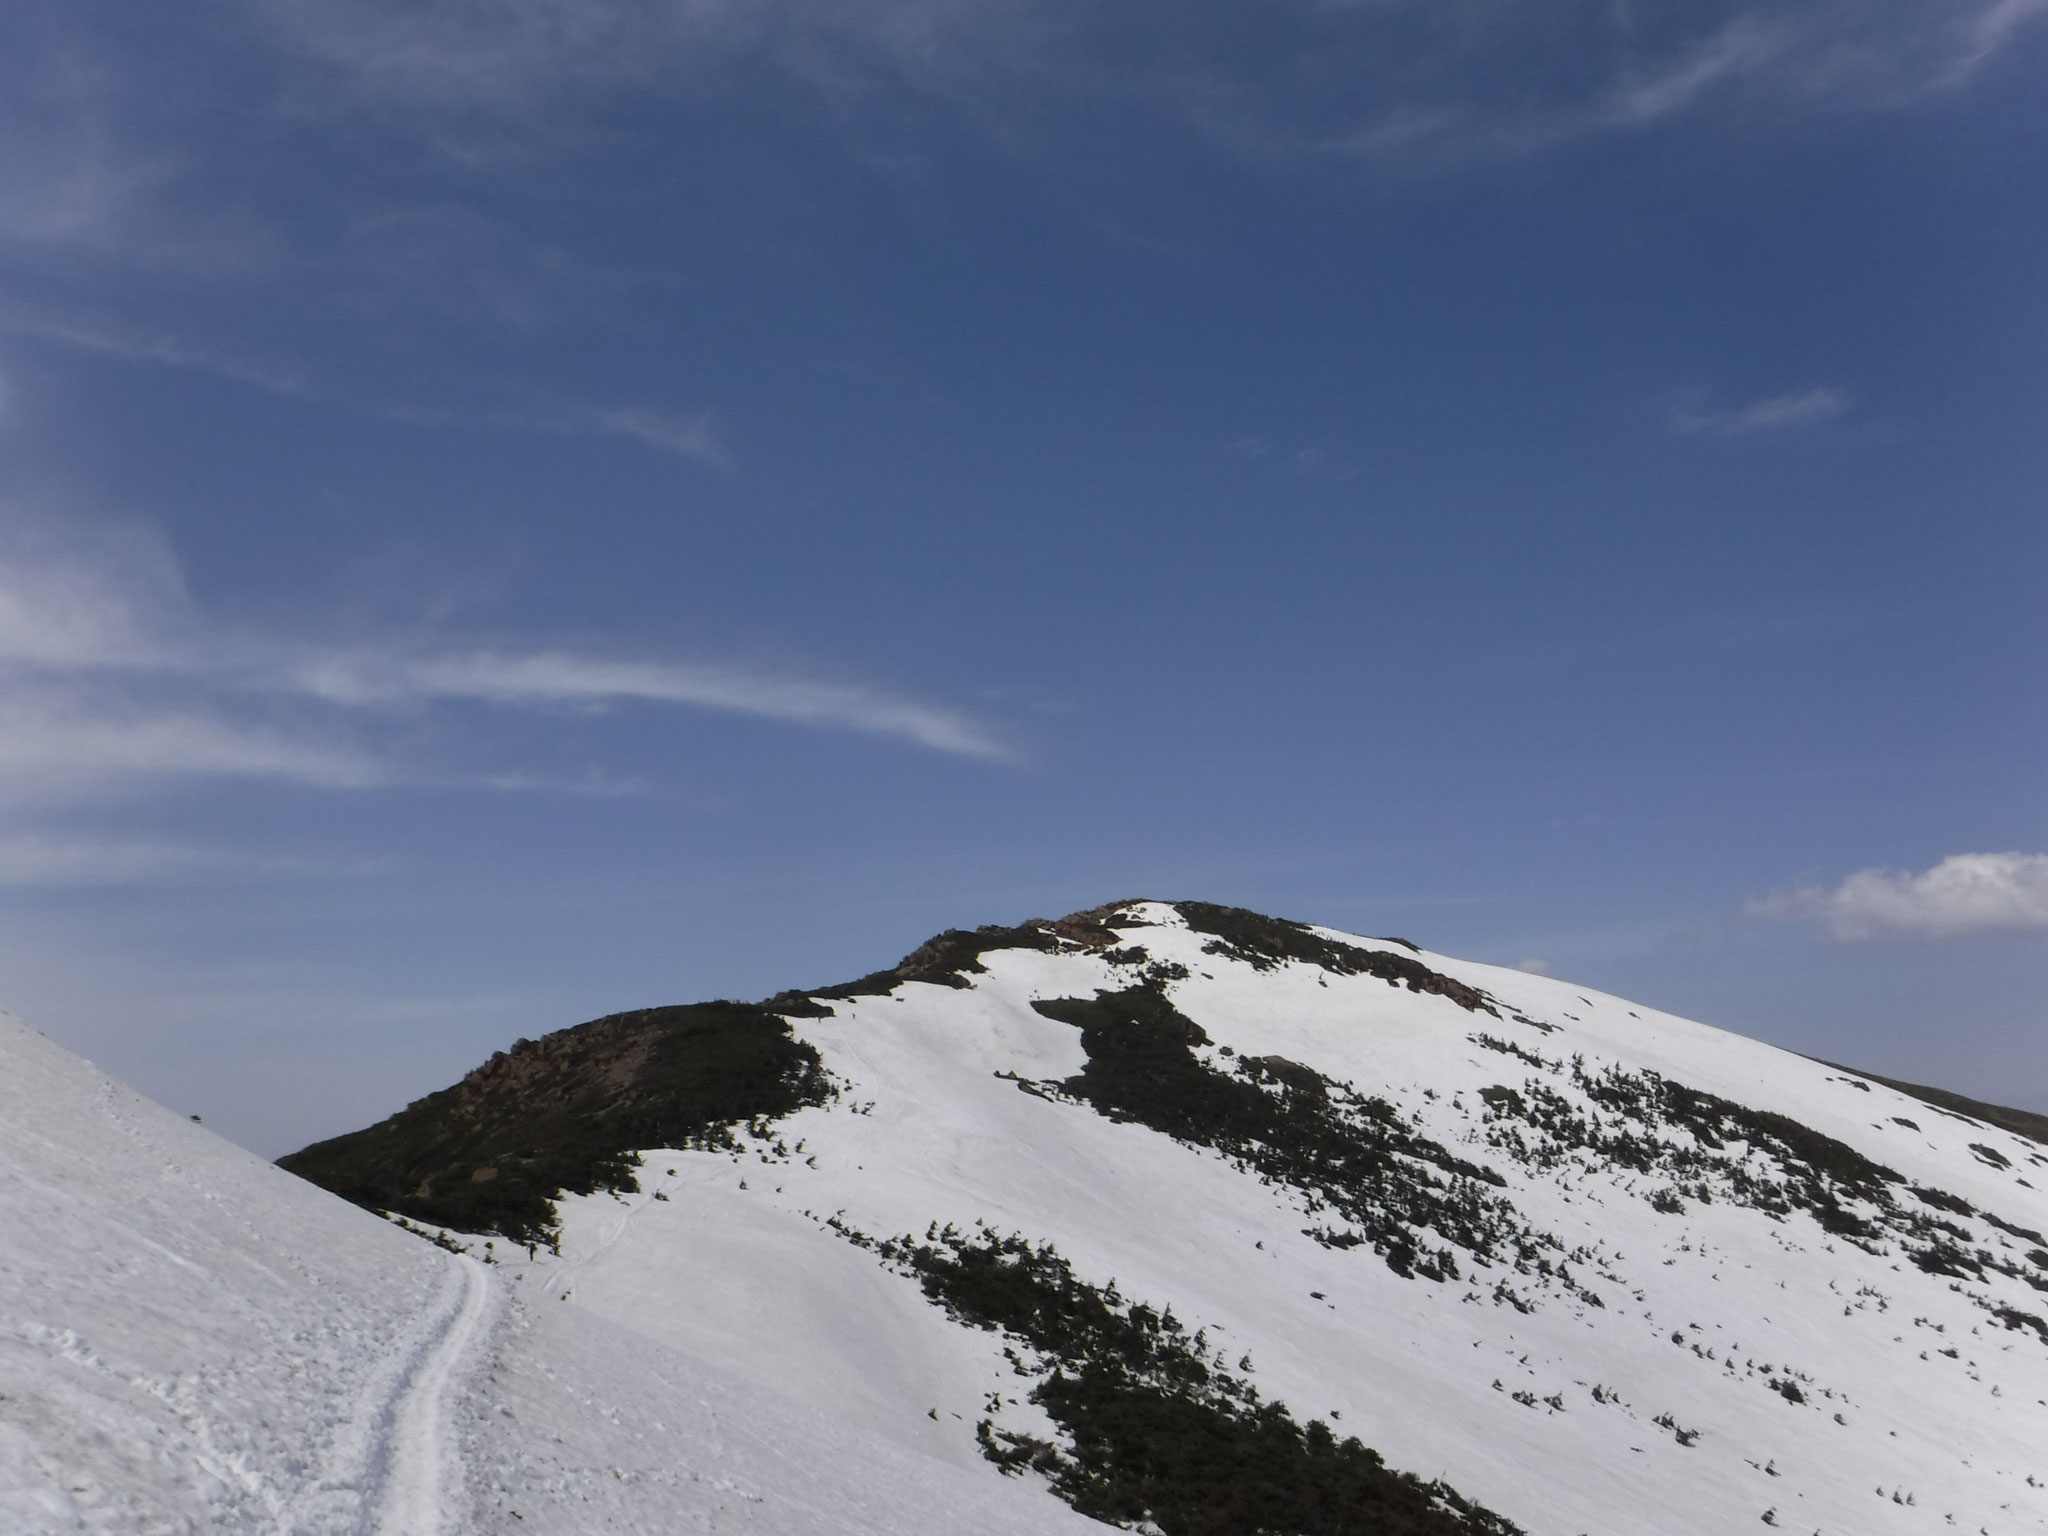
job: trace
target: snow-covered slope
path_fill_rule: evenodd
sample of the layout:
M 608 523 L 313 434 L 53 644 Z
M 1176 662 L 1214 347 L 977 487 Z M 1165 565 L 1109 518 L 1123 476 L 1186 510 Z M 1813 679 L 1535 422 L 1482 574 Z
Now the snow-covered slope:
M 1000 1484 L 1050 1484 L 1083 1509 L 1179 1531 L 1234 1528 L 1227 1516 L 1165 1502 L 1204 1467 L 1155 1477 L 1138 1464 L 1179 1453 L 1135 1418 L 1195 1426 L 1226 1465 L 1259 1435 L 1297 1457 L 1282 1482 L 1358 1470 L 1330 1445 L 1351 1435 L 1419 1482 L 1446 1529 L 1488 1529 L 1457 1495 L 1538 1536 L 1722 1533 L 1768 1525 L 1839 1536 L 2048 1530 L 2048 1148 L 1837 1069 L 1565 983 L 1197 904 L 1138 903 L 1033 928 L 962 936 L 864 984 L 770 1002 L 830 1076 L 829 1094 L 644 1157 L 635 1188 L 562 1197 L 559 1254 L 497 1242 L 498 1274 L 612 1324 Z M 514 1157 L 478 1145 L 471 1174 L 461 1128 L 515 1066 L 541 1084 L 558 1035 L 410 1113 L 433 1119 L 451 1180 L 510 1178 Z M 416 1296 L 428 1283 L 402 1267 L 392 1284 Z M 432 1191 L 416 1170 L 393 1198 Z
M 1037 1536 L 1089 1528 L 1066 1508 L 994 1477 L 972 1477 L 802 1404 L 661 1348 L 546 1295 L 537 1276 L 452 1255 L 265 1163 L 124 1088 L 11 1017 L 0 1013 L 0 1534 L 18 1536 L 67 1532 L 389 1536 L 725 1530 L 776 1536 L 992 1531 Z

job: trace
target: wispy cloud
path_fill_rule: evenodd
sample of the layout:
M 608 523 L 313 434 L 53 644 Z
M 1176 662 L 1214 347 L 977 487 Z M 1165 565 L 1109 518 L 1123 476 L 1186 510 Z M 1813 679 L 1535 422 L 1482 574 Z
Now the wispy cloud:
M 128 361 L 203 373 L 245 385 L 275 395 L 297 398 L 315 398 L 317 391 L 302 370 L 201 343 L 154 326 L 129 324 L 104 317 L 67 319 L 47 313 L 0 311 L 0 331 Z
M 120 87 L 102 51 L 75 35 L 57 41 L 48 22 L 37 37 L 27 27 L 0 38 L 10 45 L 0 57 L 0 132 L 9 152 L 0 164 L 0 244 L 34 248 L 103 249 L 114 241 L 137 209 L 155 200 L 166 174 L 161 148 L 154 154 L 122 132 L 112 105 Z
M 1005 754 L 986 729 L 954 712 L 898 698 L 878 690 L 722 666 L 606 659 L 556 650 L 517 652 L 479 649 L 435 654 L 378 654 L 355 650 L 316 652 L 291 670 L 294 682 L 313 697 L 358 707 L 438 699 L 466 699 L 514 707 L 559 707 L 634 701 L 707 708 L 797 724 L 894 736 L 940 752 L 991 759 Z
M 1749 902 L 1744 915 L 1760 918 L 1819 922 L 1835 939 L 1850 942 L 1890 939 L 1936 939 L 1994 930 L 2048 929 L 2048 854 L 2006 853 L 1953 854 L 1919 874 L 1873 867 L 1855 872 L 1835 887 L 1802 886 Z
M 1825 386 L 1766 397 L 1732 409 L 1715 411 L 1681 408 L 1673 412 L 1670 422 L 1674 430 L 1691 435 L 1708 435 L 1732 438 L 1776 434 L 1816 425 L 1839 418 L 1850 411 L 1853 401 L 1846 391 L 1837 387 Z
M 1763 72 L 1796 45 L 1796 32 L 1781 21 L 1767 22 L 1747 12 L 1734 15 L 1721 29 L 1680 52 L 1626 68 L 1589 115 L 1616 126 L 1645 126 L 1665 119 L 1697 105 L 1707 93 L 1724 83 Z
M 1369 5 L 1287 0 L 1192 8 L 1165 0 L 1131 0 L 1110 16 L 1085 0 L 1023 0 L 995 6 L 963 0 L 850 0 L 826 8 L 789 0 L 684 0 L 654 7 L 639 0 L 244 0 L 285 54 L 311 73 L 311 89 L 348 108 L 439 119 L 524 113 L 569 95 L 646 87 L 745 52 L 845 101 L 905 84 L 927 99 L 949 99 L 985 123 L 1006 112 L 1047 117 L 1076 95 L 1181 117 L 1194 128 L 1251 154 L 1310 152 L 1398 162 L 1540 149 L 1601 132 L 1641 130 L 1723 102 L 1749 107 L 1890 106 L 1963 83 L 2048 9 L 2048 0 L 1969 0 L 1936 9 L 1910 0 L 1798 0 L 1772 6 L 1737 0 L 1661 10 L 1586 0 L 1536 7 L 1491 0 L 1393 0 Z M 1261 47 L 1242 46 L 1253 27 Z
M 47 273 L 80 261 L 195 276 L 245 275 L 269 267 L 278 254 L 276 230 L 244 200 L 207 195 L 201 168 L 206 158 L 192 141 L 192 102 L 212 94 L 198 50 L 180 49 L 176 67 L 166 62 L 176 45 L 161 31 L 144 43 L 116 12 L 96 5 L 29 5 L 0 8 L 0 249 Z M 181 91 L 163 90 L 166 68 L 177 68 Z
M 1990 4 L 1970 12 L 1961 30 L 1962 45 L 1956 56 L 1936 80 L 1937 86 L 1947 88 L 1963 85 L 1982 66 L 2001 51 L 2025 27 L 2048 14 L 2048 0 L 1995 0 Z
M 636 405 L 598 405 L 569 401 L 542 408 L 467 407 L 402 400 L 369 400 L 321 386 L 307 370 L 204 343 L 155 326 L 134 324 L 108 316 L 70 317 L 0 308 L 0 334 L 11 334 L 139 364 L 185 370 L 227 380 L 276 396 L 312 401 L 371 417 L 405 422 L 424 427 L 524 431 L 619 438 L 686 459 L 725 474 L 737 473 L 737 462 L 712 411 L 677 412 Z M 0 379 L 0 419 L 4 419 L 8 397 L 4 379 Z
M 558 431 L 591 433 L 622 438 L 668 453 L 687 458 L 729 475 L 736 472 L 738 466 L 710 410 L 689 415 L 665 412 L 642 407 L 569 406 L 555 416 L 540 418 L 541 424 Z
M 281 875 L 339 877 L 360 876 L 381 867 L 371 861 L 322 861 L 277 854 L 154 839 L 113 835 L 0 832 L 0 888 L 100 887 L 187 880 L 266 879 Z
M 73 679 L 23 681 L 0 677 L 0 805 L 73 798 L 148 781 L 213 777 L 272 779 L 325 788 L 356 789 L 389 782 L 395 774 L 372 750 L 324 732 L 235 719 L 227 708 L 158 705 L 117 685 Z
M 18 675 L 24 667 L 77 669 L 150 664 L 182 649 L 192 605 L 168 545 L 147 530 L 135 527 L 66 528 L 58 519 L 20 508 L 0 508 L 0 667 Z
M 147 536 L 112 534 L 88 544 L 21 537 L 0 544 L 0 809 L 196 778 L 264 779 L 330 789 L 358 789 L 447 777 L 410 764 L 385 745 L 388 721 L 415 719 L 441 701 L 466 701 L 510 711 L 603 710 L 637 705 L 712 711 L 816 729 L 876 735 L 952 756 L 1001 761 L 1008 750 L 986 725 L 964 713 L 866 684 L 714 662 L 602 653 L 568 647 L 486 643 L 443 635 L 397 643 L 335 643 L 235 629 L 213 622 L 193 604 L 165 547 Z M 469 782 L 533 787 L 557 782 L 520 764 L 498 763 L 471 774 Z M 615 790 L 620 780 L 601 774 L 562 787 Z

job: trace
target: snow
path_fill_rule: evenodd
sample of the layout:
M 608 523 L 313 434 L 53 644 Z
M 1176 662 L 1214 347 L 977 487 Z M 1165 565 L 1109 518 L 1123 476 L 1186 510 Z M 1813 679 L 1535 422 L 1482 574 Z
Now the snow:
M 742 1155 L 665 1149 L 644 1158 L 641 1195 L 565 1199 L 562 1255 L 523 1265 L 549 1294 L 755 1382 L 868 1423 L 905 1446 L 974 1463 L 973 1424 L 1021 1388 L 996 1336 L 955 1326 L 904 1277 L 825 1226 L 828 1217 L 880 1238 L 976 1224 L 1055 1243 L 1081 1277 L 1174 1312 L 1250 1359 L 1260 1392 L 1377 1447 L 1392 1465 L 1446 1481 L 1541 1536 L 1717 1533 L 1759 1525 L 1858 1536 L 1954 1529 L 2003 1533 L 2048 1529 L 2048 1345 L 2000 1325 L 1965 1289 L 2041 1314 L 2048 1298 L 2002 1275 L 1967 1287 L 1833 1237 L 1799 1210 L 1782 1219 L 1723 1200 L 1663 1213 L 1646 1199 L 1651 1181 L 1605 1165 L 1533 1172 L 1483 1142 L 1476 1090 L 1543 1074 L 1471 1041 L 1482 1030 L 1549 1059 L 1621 1064 L 1802 1121 L 1926 1186 L 1951 1192 L 2021 1228 L 2048 1228 L 2048 1201 L 2025 1175 L 2048 1170 L 2033 1144 L 1773 1048 L 1563 982 L 1422 954 L 1423 963 L 1499 998 L 1499 1020 L 1374 979 L 1292 964 L 1264 972 L 1213 954 L 1164 906 L 1126 937 L 1193 973 L 1170 987 L 1176 1006 L 1238 1054 L 1279 1054 L 1387 1098 L 1458 1155 L 1498 1170 L 1524 1218 L 1598 1260 L 1572 1269 L 1605 1307 L 1473 1263 L 1463 1284 L 1400 1278 L 1367 1247 L 1341 1252 L 1310 1241 L 1301 1197 L 1151 1130 L 1017 1089 L 1079 1071 L 1078 1031 L 1034 1013 L 1029 1001 L 1128 986 L 1133 977 L 1089 952 L 990 951 L 970 991 L 906 982 L 888 996 L 836 1001 L 832 1018 L 791 1020 L 845 1087 L 839 1102 L 792 1115 Z M 1000 1428 L 1049 1434 L 1035 1408 L 1010 1404 L 994 1415 Z M 1971 1220 L 1975 1243 L 2014 1257 L 2028 1245 Z M 1526 1315 L 1490 1294 L 1505 1279 L 1534 1306 Z M 1799 1382 L 1807 1401 L 1791 1403 L 1770 1381 Z M 1970 1152 L 1974 1142 L 2008 1159 L 2000 1170 Z
M 584 1310 L 540 1298 L 521 1272 L 452 1256 L 247 1154 L 113 1081 L 11 1016 L 0 1013 L 0 1532 L 3 1536 L 347 1533 L 351 1536 L 465 1536 L 516 1529 L 543 1533 L 734 1531 L 769 1536 L 950 1536 L 962 1530 L 1041 1536 L 1088 1528 L 1066 1508 L 1019 1484 L 957 1469 L 616 1329 Z
M 1760 1525 L 1839 1536 L 2048 1531 L 2048 1340 L 1997 1325 L 1988 1304 L 2048 1314 L 2048 1295 L 2002 1273 L 1962 1283 L 1829 1235 L 1803 1210 L 1779 1218 L 1727 1199 L 1653 1207 L 1650 1178 L 1586 1158 L 1539 1171 L 1488 1143 L 1479 1089 L 1539 1079 L 1570 1099 L 1571 1078 L 1475 1043 L 1482 1031 L 1551 1062 L 1644 1071 L 1796 1120 L 2018 1229 L 2048 1230 L 2045 1149 L 1823 1065 L 1565 982 L 1423 954 L 1425 965 L 1495 996 L 1498 1019 L 1370 977 L 1211 956 L 1169 907 L 1147 905 L 1126 939 L 1191 972 L 1168 990 L 1222 1052 L 1284 1056 L 1385 1099 L 1456 1155 L 1497 1171 L 1522 1220 L 1557 1238 L 1596 1307 L 1560 1284 L 1460 1257 L 1462 1282 L 1402 1278 L 1371 1250 L 1323 1247 L 1302 1194 L 1076 1100 L 1019 1091 L 1081 1070 L 1080 1034 L 1029 1004 L 1130 985 L 1132 974 L 1083 949 L 990 951 L 968 990 L 915 982 L 793 1022 L 843 1088 L 734 1152 L 649 1151 L 636 1195 L 564 1198 L 560 1255 L 462 1237 L 459 1257 L 327 1196 L 125 1089 L 5 1014 L 0 1026 L 0 1533 L 313 1532 L 464 1536 L 490 1531 L 1053 1532 L 1092 1529 L 1028 1476 L 1004 1479 L 979 1456 L 974 1424 L 1052 1437 L 996 1334 L 960 1327 L 902 1275 L 828 1223 L 884 1238 L 976 1224 L 1057 1245 L 1079 1275 L 1205 1328 L 1266 1396 L 1375 1446 L 1392 1466 L 1446 1481 L 1540 1536 L 1706 1536 Z M 1948 1216 L 1976 1247 L 2018 1263 L 2030 1244 L 1978 1217 Z
M 449 1518 L 453 1487 L 460 1475 L 444 1431 L 453 1418 L 453 1394 L 461 1370 L 480 1333 L 489 1303 L 490 1284 L 485 1266 L 464 1255 L 451 1260 L 447 1305 L 422 1336 L 400 1390 L 392 1397 L 377 1443 L 385 1453 L 370 1482 L 375 1491 L 370 1500 L 376 1529 L 391 1536 L 436 1536 L 460 1522 Z

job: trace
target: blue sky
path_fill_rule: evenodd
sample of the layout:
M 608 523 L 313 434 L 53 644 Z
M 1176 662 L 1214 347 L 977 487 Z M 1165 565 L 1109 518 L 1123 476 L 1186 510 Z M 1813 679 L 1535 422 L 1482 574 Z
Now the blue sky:
M 1143 894 L 1218 899 L 1570 977 L 1830 1058 L 2048 1109 L 2048 824 L 2041 697 L 2048 638 L 2048 0 L 1635 7 L 1625 4 L 867 0 L 220 0 L 172 8 L 29 0 L 0 26 L 0 1001 L 148 1091 L 270 1154 L 382 1115 L 512 1039 L 626 1007 L 823 983 L 884 965 L 932 932 Z

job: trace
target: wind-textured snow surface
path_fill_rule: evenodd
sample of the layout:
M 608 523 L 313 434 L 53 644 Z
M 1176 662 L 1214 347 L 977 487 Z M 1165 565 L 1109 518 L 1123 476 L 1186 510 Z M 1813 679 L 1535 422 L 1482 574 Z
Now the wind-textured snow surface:
M 1439 1480 L 1539 1536 L 1713 1536 L 1765 1526 L 1837 1536 L 2048 1531 L 2047 1148 L 1781 1050 L 1567 984 L 1321 930 L 1313 934 L 1419 964 L 1485 995 L 1483 1006 L 1314 963 L 1239 957 L 1164 904 L 1140 903 L 1106 919 L 1142 958 L 1087 945 L 989 950 L 965 989 L 910 980 L 881 995 L 830 999 L 830 1017 L 791 1017 L 839 1085 L 837 1098 L 765 1126 L 741 1148 L 649 1151 L 636 1194 L 563 1198 L 561 1253 L 503 1265 L 566 1314 L 588 1313 L 993 1480 L 982 1446 L 1061 1434 L 1029 1392 L 1045 1360 L 999 1330 L 962 1326 L 875 1240 L 1051 1242 L 1081 1280 L 1174 1315 L 1216 1361 L 1304 1423 L 1321 1418 L 1424 1480 Z M 1417 1190 L 1455 1191 L 1482 1235 L 1448 1236 L 1450 1218 L 1414 1217 L 1412 1250 L 1328 1190 L 1275 1172 L 1259 1147 L 1209 1145 L 1088 1101 L 1082 1030 L 1032 1006 L 1129 990 L 1141 977 L 1205 1034 L 1202 1069 L 1242 1077 L 1249 1058 L 1308 1068 L 1346 1112 L 1437 1150 L 1398 1158 Z
M 0 1534 L 436 1536 L 531 1533 L 738 1531 L 770 1536 L 949 1536 L 965 1530 L 1040 1536 L 1085 1528 L 1079 1516 L 1019 1485 L 965 1474 L 544 1297 L 531 1276 L 450 1254 L 278 1170 L 125 1088 L 13 1018 L 0 1013 Z

